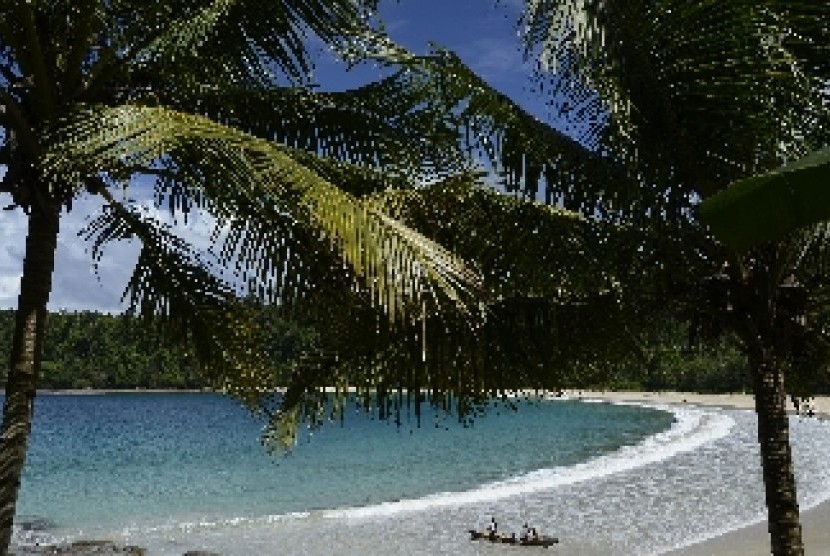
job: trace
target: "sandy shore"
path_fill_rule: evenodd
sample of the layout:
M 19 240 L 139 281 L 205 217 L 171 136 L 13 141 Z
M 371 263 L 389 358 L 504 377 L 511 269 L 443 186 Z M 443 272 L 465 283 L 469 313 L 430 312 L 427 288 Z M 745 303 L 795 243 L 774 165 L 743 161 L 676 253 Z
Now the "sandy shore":
M 564 393 L 571 399 L 588 399 L 612 402 L 632 402 L 686 406 L 698 406 L 754 410 L 754 398 L 748 394 L 733 394 L 711 395 L 677 392 L 608 392 L 571 390 Z M 705 541 L 686 548 L 672 551 L 669 556 L 745 556 L 770 554 L 769 536 L 766 522 L 761 522 Z M 830 555 L 830 500 L 800 514 L 806 551 L 809 556 Z M 187 392 L 187 390 L 65 390 L 61 391 L 45 391 L 40 393 L 85 394 L 152 392 Z M 812 405 L 817 418 L 830 421 L 830 396 L 814 398 Z M 795 409 L 788 400 L 788 410 L 795 414 Z M 529 390 L 516 395 L 534 395 Z
M 754 398 L 747 394 L 708 395 L 676 392 L 649 393 L 621 392 L 571 391 L 566 394 L 573 398 L 596 399 L 612 402 L 638 402 L 681 405 L 690 405 L 736 409 L 754 409 Z M 686 548 L 670 552 L 671 556 L 742 556 L 770 554 L 770 542 L 766 522 L 762 522 L 711 539 Z M 830 500 L 812 509 L 801 512 L 801 520 L 805 545 L 805 553 L 810 556 L 821 556 L 830 555 Z M 815 397 L 813 405 L 818 419 L 830 420 L 830 397 Z M 795 414 L 795 409 L 789 401 L 789 411 Z
M 145 388 L 123 389 L 95 389 L 89 388 L 87 389 L 38 389 L 38 395 L 79 395 L 77 396 L 90 395 L 121 394 L 144 393 L 156 394 L 171 393 L 193 393 L 214 392 L 214 390 L 208 388 L 200 389 L 149 389 Z
M 587 391 L 568 391 L 566 394 L 573 398 L 581 397 L 588 399 L 600 399 L 615 402 L 623 401 L 683 405 L 691 405 L 726 408 L 731 409 L 747 409 L 754 410 L 755 405 L 753 396 L 749 394 L 700 394 L 680 392 L 609 392 Z M 830 419 L 830 396 L 816 396 L 812 403 L 819 418 Z M 788 409 L 791 413 L 795 413 L 795 408 L 788 399 Z

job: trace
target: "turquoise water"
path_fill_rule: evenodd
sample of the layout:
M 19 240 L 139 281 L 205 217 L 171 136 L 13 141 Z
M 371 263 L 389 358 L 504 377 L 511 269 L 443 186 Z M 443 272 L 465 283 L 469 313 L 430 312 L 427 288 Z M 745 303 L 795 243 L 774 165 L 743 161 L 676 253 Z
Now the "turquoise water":
M 18 514 L 44 517 L 61 529 L 102 530 L 141 526 L 152 523 L 262 516 L 367 505 L 421 497 L 438 492 L 463 490 L 540 469 L 572 465 L 637 442 L 671 425 L 672 414 L 633 406 L 589 405 L 572 402 L 523 403 L 518 411 L 495 408 L 467 429 L 455 422 L 423 418 L 420 429 L 405 420 L 400 428 L 389 422 L 379 422 L 356 410 L 347 415 L 345 427 L 330 424 L 303 438 L 292 454 L 282 459 L 267 455 L 259 443 L 261 425 L 233 401 L 214 394 L 145 394 L 53 395 L 38 397 L 30 449 L 19 499 Z
M 525 520 L 560 539 L 556 554 L 587 556 L 659 554 L 720 532 L 764 519 L 765 510 L 754 412 L 657 406 L 653 408 L 568 401 L 522 404 L 518 412 L 495 409 L 466 429 L 456 423 L 424 418 L 422 427 L 374 421 L 359 412 L 347 415 L 345 429 L 333 424 L 305 437 L 292 455 L 283 459 L 270 458 L 259 444 L 261 424 L 228 399 L 212 394 L 140 394 L 40 397 L 18 509 L 18 527 L 17 544 L 54 543 L 81 538 L 105 538 L 149 548 L 148 555 L 179 556 L 190 550 L 209 550 L 228 556 L 272 555 L 461 554 L 502 554 L 503 548 L 469 541 L 466 531 L 497 516 L 503 531 L 517 531 Z M 821 421 L 791 419 L 791 431 L 800 504 L 803 510 L 830 497 L 830 426 Z
M 518 412 L 495 408 L 467 429 L 453 420 L 424 419 L 420 428 L 404 421 L 402 426 L 374 420 L 357 410 L 347 415 L 345 428 L 332 424 L 304 437 L 291 455 L 281 458 L 268 455 L 258 441 L 262 424 L 228 398 L 212 394 L 109 394 L 81 396 L 41 396 L 37 401 L 33 433 L 18 506 L 20 514 L 44 517 L 62 528 L 115 527 L 149 520 L 187 518 L 195 515 L 217 517 L 249 517 L 374 504 L 450 490 L 462 490 L 543 468 L 571 465 L 640 440 L 671 425 L 671 414 L 636 407 L 586 406 L 575 402 L 523 404 Z

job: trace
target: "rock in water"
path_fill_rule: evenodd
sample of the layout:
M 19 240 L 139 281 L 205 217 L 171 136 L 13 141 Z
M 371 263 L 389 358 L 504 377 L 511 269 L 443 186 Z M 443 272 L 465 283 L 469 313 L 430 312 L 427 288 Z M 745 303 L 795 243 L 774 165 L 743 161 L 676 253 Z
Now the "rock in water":
M 108 540 L 80 540 L 69 543 L 47 546 L 30 546 L 17 549 L 11 554 L 18 556 L 53 555 L 70 556 L 146 556 L 146 550 L 140 547 L 131 545 L 120 545 Z
M 43 517 L 31 515 L 23 515 L 21 516 L 16 516 L 14 520 L 14 525 L 22 531 L 44 531 L 55 528 L 56 526 L 55 522 Z

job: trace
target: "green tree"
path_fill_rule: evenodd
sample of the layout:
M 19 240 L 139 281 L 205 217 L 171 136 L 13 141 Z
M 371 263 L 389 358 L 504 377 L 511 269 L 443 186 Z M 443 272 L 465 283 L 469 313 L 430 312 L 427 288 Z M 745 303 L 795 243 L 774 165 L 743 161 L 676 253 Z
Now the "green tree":
M 379 167 L 412 177 L 425 166 L 450 168 L 459 164 L 456 132 L 421 92 L 398 91 L 393 80 L 346 93 L 312 93 L 305 35 L 312 32 L 346 57 L 391 53 L 404 65 L 409 57 L 368 24 L 375 0 L 287 0 L 270 2 L 239 0 L 26 2 L 0 1 L 0 121 L 4 136 L 0 159 L 7 169 L 0 187 L 28 217 L 24 265 L 7 378 L 0 453 L 0 553 L 7 553 L 42 359 L 46 315 L 61 217 L 82 194 L 100 196 L 106 206 L 84 233 L 97 260 L 108 243 L 132 237 L 142 248 L 126 294 L 135 311 L 158 324 L 165 337 L 189 342 L 207 380 L 239 396 L 273 386 L 273 378 L 250 347 L 258 333 L 255 313 L 239 300 L 234 282 L 246 283 L 260 296 L 286 305 L 329 280 L 376 284 L 371 297 L 395 319 L 409 306 L 442 299 L 459 302 L 478 277 L 443 248 L 401 225 L 357 197 L 362 180 L 353 163 Z M 199 250 L 178 237 L 170 227 L 126 198 L 136 176 L 155 178 L 154 201 L 176 215 L 211 214 L 222 246 L 215 261 L 204 261 Z M 77 337 L 75 350 L 90 350 L 89 338 Z M 234 278 L 221 277 L 221 267 L 239 269 Z M 428 132 L 433 139 L 426 145 L 418 139 Z
M 748 359 L 755 398 L 772 549 L 775 555 L 804 554 L 785 408 L 785 375 L 791 389 L 809 388 L 819 372 L 826 372 L 828 342 L 822 331 L 826 306 L 823 301 L 828 284 L 826 231 L 814 228 L 781 236 L 795 226 L 773 226 L 775 233 L 761 238 L 775 240 L 739 254 L 715 241 L 695 217 L 696 202 L 726 189 L 734 181 L 770 171 L 817 150 L 823 158 L 830 139 L 830 94 L 827 85 L 830 74 L 830 4 L 811 2 L 707 2 L 687 1 L 610 3 L 597 1 L 528 2 L 525 16 L 527 48 L 541 60 L 540 79 L 564 75 L 598 92 L 603 106 L 609 113 L 607 133 L 601 148 L 637 181 L 637 192 L 623 205 L 592 191 L 597 210 L 652 228 L 659 227 L 679 245 L 644 246 L 645 250 L 657 248 L 658 262 L 686 242 L 684 258 L 694 264 L 671 265 L 672 280 L 700 281 L 700 295 L 688 297 L 689 305 L 709 332 L 730 334 Z M 754 196 L 769 214 L 776 199 L 787 196 L 767 185 Z M 733 218 L 744 231 L 750 231 L 741 215 L 724 211 L 722 222 Z M 817 221 L 813 210 L 809 218 L 795 217 L 802 225 Z M 557 193 L 562 185 L 547 183 Z M 821 164 L 804 173 L 821 171 Z

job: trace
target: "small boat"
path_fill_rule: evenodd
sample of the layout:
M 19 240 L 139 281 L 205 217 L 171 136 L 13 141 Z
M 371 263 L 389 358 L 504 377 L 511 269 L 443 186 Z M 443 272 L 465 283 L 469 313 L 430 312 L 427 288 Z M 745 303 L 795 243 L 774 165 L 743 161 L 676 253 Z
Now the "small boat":
M 482 532 L 471 529 L 467 531 L 471 534 L 471 540 L 482 540 L 494 543 L 511 544 L 522 546 L 539 546 L 547 548 L 559 542 L 558 538 L 547 536 L 540 536 L 532 538 L 522 539 L 514 535 L 508 536 L 501 534 L 492 534 L 488 532 Z

